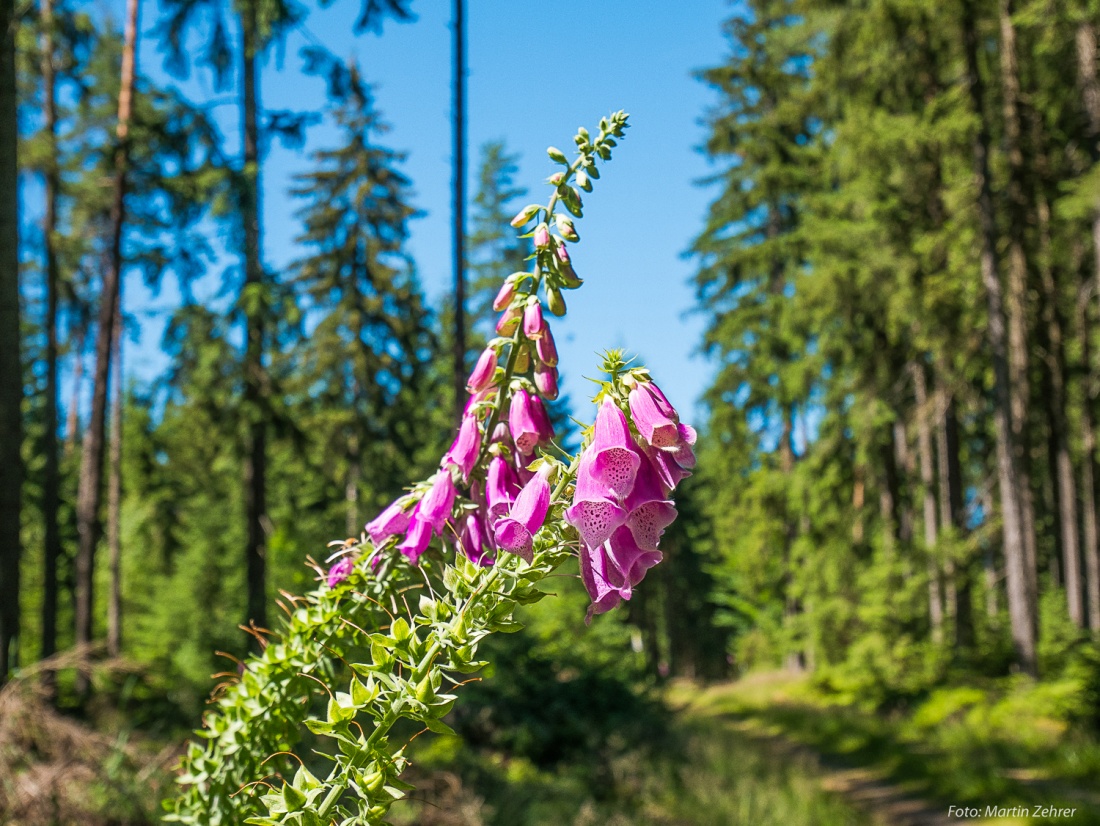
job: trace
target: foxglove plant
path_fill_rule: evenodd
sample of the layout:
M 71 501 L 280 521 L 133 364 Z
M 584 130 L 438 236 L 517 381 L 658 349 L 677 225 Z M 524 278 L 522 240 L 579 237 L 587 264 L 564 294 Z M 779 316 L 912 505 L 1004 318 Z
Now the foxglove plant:
M 648 569 L 661 560 L 660 536 L 677 514 L 669 495 L 694 464 L 694 431 L 683 423 L 644 368 L 632 368 L 617 350 L 605 355 L 595 424 L 585 432 L 581 452 L 573 458 L 557 446 L 544 400 L 558 396 L 557 354 L 549 317 L 565 314 L 563 292 L 581 286 L 566 245 L 580 240 L 572 219 L 582 215 L 581 191 L 587 192 L 627 127 L 627 116 L 622 111 L 602 120 L 596 137 L 583 128 L 576 135 L 577 156 L 571 163 L 558 148 L 547 153 L 562 168 L 548 179 L 553 190 L 547 206 L 527 205 L 511 223 L 518 229 L 530 228 L 535 249 L 531 271 L 510 274 L 494 302 L 498 335 L 480 355 L 466 385 L 470 396 L 454 441 L 431 478 L 413 486 L 366 525 L 363 536 L 342 543 L 319 589 L 301 598 L 286 596 L 288 619 L 279 635 L 257 634 L 266 648 L 243 664 L 239 679 L 224 685 L 198 736 L 183 759 L 180 795 L 167 803 L 169 821 L 197 824 L 382 824 L 391 805 L 410 787 L 399 778 L 407 763 L 404 743 L 392 741 L 391 729 L 403 717 L 437 733 L 451 731 L 443 720 L 455 702 L 462 676 L 481 669 L 477 648 L 488 634 L 516 630 L 515 607 L 546 596 L 537 586 L 544 578 L 575 557 L 592 602 L 587 619 L 628 600 Z M 322 753 L 333 764 L 323 779 L 313 774 L 299 757 L 295 768 L 287 760 L 304 727 L 329 745 Z M 329 698 L 323 715 L 313 714 L 310 700 L 321 692 Z

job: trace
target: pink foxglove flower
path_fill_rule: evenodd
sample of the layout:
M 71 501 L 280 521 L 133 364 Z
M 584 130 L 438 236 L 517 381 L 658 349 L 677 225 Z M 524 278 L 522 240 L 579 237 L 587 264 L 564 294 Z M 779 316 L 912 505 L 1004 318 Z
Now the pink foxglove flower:
M 625 524 L 630 530 L 637 547 L 647 551 L 656 551 L 663 531 L 677 518 L 677 512 L 674 504 L 666 498 L 666 493 L 656 472 L 650 462 L 644 461 L 640 467 L 631 493 L 624 502 L 624 506 L 628 513 Z
M 535 228 L 533 239 L 536 248 L 544 248 L 550 245 L 550 237 L 548 228 L 545 223 L 541 223 Z
M 585 545 L 591 547 L 598 547 L 610 537 L 611 533 L 625 522 L 628 511 L 618 503 L 617 498 L 591 471 L 595 457 L 589 448 L 582 457 L 577 475 L 573 502 L 564 514 L 566 522 L 577 529 Z
M 523 455 L 529 455 L 538 444 L 553 437 L 553 431 L 541 399 L 528 393 L 526 389 L 520 388 L 513 394 L 509 411 L 509 426 L 518 452 Z
M 581 576 L 592 602 L 585 621 L 590 621 L 593 615 L 604 613 L 631 598 L 633 589 L 644 577 L 648 569 L 660 562 L 662 554 L 656 551 L 648 551 L 637 546 L 629 529 L 622 527 L 615 531 L 609 539 L 599 547 L 583 547 L 581 554 Z
M 535 341 L 536 354 L 539 360 L 548 367 L 555 367 L 558 363 L 558 354 L 553 336 L 551 331 L 549 325 L 545 325 L 543 335 Z
M 418 503 L 413 512 L 408 532 L 405 538 L 398 546 L 398 550 L 409 559 L 412 564 L 416 565 L 421 555 L 427 548 L 432 536 L 432 525 L 418 513 L 420 506 Z
M 524 335 L 531 339 L 536 339 L 542 337 L 545 326 L 543 318 L 542 309 L 540 302 L 532 302 L 527 305 L 524 311 L 523 325 Z
M 640 453 L 633 439 L 625 415 L 611 399 L 605 399 L 597 415 L 593 440 L 586 451 L 592 454 L 592 462 L 589 470 L 595 482 L 603 487 L 610 496 L 620 500 L 628 495 L 632 489 L 641 459 Z
M 506 460 L 499 456 L 495 456 L 490 463 L 487 476 L 486 491 L 486 502 L 488 509 L 490 524 L 495 524 L 496 520 L 506 515 L 510 509 L 515 497 L 519 490 L 519 484 L 514 470 Z
M 508 279 L 501 287 L 494 299 L 492 306 L 495 311 L 500 312 L 507 308 L 510 304 L 516 293 L 516 282 Z
M 498 335 L 503 336 L 511 335 L 519 325 L 522 315 L 521 309 L 514 307 L 509 307 L 499 318 L 495 328 Z
M 430 525 L 437 535 L 442 534 L 444 524 L 450 518 L 456 494 L 456 489 L 449 470 L 441 470 L 432 477 L 432 485 L 418 505 L 416 518 Z
M 480 515 L 475 512 L 467 515 L 461 532 L 458 539 L 458 545 L 466 557 L 477 564 L 486 567 L 492 565 L 494 561 L 492 545 Z
M 558 378 L 558 374 L 556 368 L 547 366 L 544 364 L 539 364 L 536 368 L 534 376 L 534 382 L 541 395 L 546 398 L 552 400 L 556 399 L 559 395 Z
M 480 432 L 475 415 L 466 414 L 463 418 L 457 437 L 442 461 L 445 468 L 448 463 L 453 464 L 459 468 L 464 479 L 467 479 L 477 459 L 480 447 Z
M 378 517 L 365 525 L 366 530 L 376 547 L 384 543 L 388 538 L 406 531 L 410 520 L 409 516 L 402 508 L 402 500 L 400 499 L 390 504 Z
M 327 577 L 327 583 L 330 588 L 334 587 L 345 580 L 349 577 L 354 568 L 354 559 L 350 556 L 344 556 L 330 567 Z
M 497 544 L 501 549 L 518 555 L 530 564 L 533 558 L 533 538 L 545 521 L 549 507 L 551 493 L 548 478 L 551 469 L 549 465 L 543 465 L 520 492 L 507 516 L 497 522 L 495 528 L 495 536 Z
M 632 420 L 646 443 L 655 448 L 671 448 L 676 446 L 680 439 L 678 428 L 678 417 L 656 385 L 649 382 L 640 382 L 629 392 L 629 404 Z
M 494 380 L 498 357 L 496 351 L 488 346 L 481 354 L 467 382 L 467 392 L 476 393 L 492 385 Z

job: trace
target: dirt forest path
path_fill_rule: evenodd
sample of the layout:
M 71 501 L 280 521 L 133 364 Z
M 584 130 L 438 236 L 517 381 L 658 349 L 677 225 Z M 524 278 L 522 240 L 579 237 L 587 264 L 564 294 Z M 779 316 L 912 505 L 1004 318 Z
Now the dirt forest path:
M 957 816 L 949 812 L 950 802 L 930 796 L 927 776 L 922 786 L 918 779 L 900 779 L 864 756 L 842 753 L 806 742 L 780 724 L 765 709 L 784 702 L 783 692 L 775 692 L 776 675 L 761 674 L 751 676 L 737 683 L 705 689 L 682 687 L 671 692 L 668 699 L 684 716 L 724 727 L 759 750 L 784 762 L 806 765 L 818 787 L 883 826 L 948 826 L 952 824 L 979 824 L 983 826 L 1024 826 L 1036 823 L 1079 822 L 1077 818 L 1053 821 L 1020 816 L 984 817 L 984 803 L 976 817 Z M 1079 813 L 1100 811 L 1100 793 L 1044 779 L 1024 770 L 1017 769 L 1004 772 L 1013 784 L 1028 787 L 1048 803 L 1077 807 Z M 898 743 L 898 747 L 908 750 L 910 759 L 942 760 L 944 756 L 932 748 L 928 752 Z
M 981 824 L 985 826 L 1013 826 L 1026 823 L 1023 819 L 966 818 L 949 816 L 946 807 L 938 802 L 928 801 L 907 791 L 872 769 L 847 765 L 833 757 L 822 755 L 808 746 L 797 743 L 782 734 L 769 731 L 755 720 L 724 717 L 721 724 L 729 726 L 761 748 L 786 759 L 800 757 L 813 763 L 818 768 L 818 780 L 824 790 L 839 796 L 854 807 L 866 813 L 880 826 L 944 826 L 964 824 Z

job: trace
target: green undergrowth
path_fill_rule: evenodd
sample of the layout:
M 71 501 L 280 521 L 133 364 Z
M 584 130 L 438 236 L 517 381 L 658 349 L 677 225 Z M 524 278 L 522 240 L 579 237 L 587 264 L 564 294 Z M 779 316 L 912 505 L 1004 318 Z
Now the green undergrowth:
M 415 738 L 411 747 L 413 793 L 390 813 L 395 824 L 425 826 L 596 826 L 834 826 L 865 823 L 863 816 L 834 795 L 821 791 L 816 762 L 805 755 L 778 755 L 714 716 L 675 711 L 647 674 L 643 656 L 632 653 L 630 626 L 619 616 L 600 617 L 587 629 L 583 624 L 585 596 L 574 578 L 559 578 L 553 586 L 559 597 L 524 609 L 525 631 L 495 638 L 488 659 L 495 663 L 495 675 L 459 689 L 460 699 L 448 720 L 457 736 Z
M 703 717 L 737 720 L 750 731 L 781 736 L 807 746 L 840 766 L 872 768 L 910 793 L 941 803 L 977 806 L 984 813 L 986 806 L 1052 806 L 1077 809 L 1073 817 L 1019 819 L 1020 823 L 1100 823 L 1100 740 L 1089 730 L 1086 690 L 1075 678 L 1036 682 L 1021 676 L 977 681 L 933 689 L 907 706 L 875 710 L 810 679 L 783 673 L 764 673 L 702 691 L 682 686 L 670 693 L 671 699 Z

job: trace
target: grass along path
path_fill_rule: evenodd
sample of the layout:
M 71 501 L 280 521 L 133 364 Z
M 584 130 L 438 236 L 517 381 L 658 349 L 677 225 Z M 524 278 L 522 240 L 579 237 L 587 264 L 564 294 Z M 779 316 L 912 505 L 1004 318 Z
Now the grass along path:
M 685 685 L 672 689 L 669 698 L 687 719 L 720 723 L 778 755 L 816 762 L 820 786 L 867 812 L 873 822 L 901 826 L 937 826 L 950 823 L 1015 824 L 1100 824 L 1100 744 L 1038 711 L 1051 706 L 1034 693 L 1048 689 L 1008 684 L 987 692 L 970 689 L 943 689 L 906 714 L 878 715 L 815 692 L 807 680 L 784 673 L 767 673 L 703 690 Z M 984 816 L 988 806 L 1032 813 L 1045 807 L 1076 810 L 1072 816 Z M 948 815 L 951 804 L 978 808 L 979 816 L 970 819 Z

